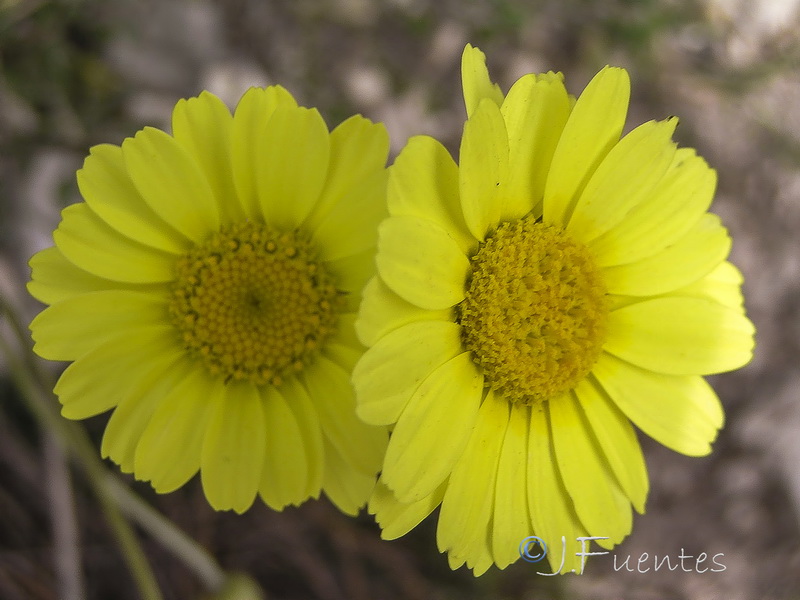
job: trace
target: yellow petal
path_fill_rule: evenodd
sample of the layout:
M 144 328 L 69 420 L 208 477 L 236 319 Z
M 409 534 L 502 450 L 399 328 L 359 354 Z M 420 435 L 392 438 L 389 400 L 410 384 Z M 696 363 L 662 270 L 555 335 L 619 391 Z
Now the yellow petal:
M 608 335 L 604 349 L 616 356 L 641 367 L 662 373 L 677 375 L 708 374 L 728 371 L 746 364 L 752 357 L 754 327 L 740 311 L 730 309 L 710 300 L 682 297 L 662 297 L 626 306 L 610 313 L 608 321 Z
M 325 220 L 330 211 L 347 197 L 352 197 L 356 189 L 362 187 L 362 182 L 385 170 L 389 146 L 388 134 L 382 123 L 375 124 L 360 115 L 355 115 L 344 121 L 330 133 L 330 162 L 325 183 L 319 199 L 304 224 L 308 231 L 315 231 Z
M 227 106 L 216 96 L 204 90 L 198 97 L 180 100 L 175 106 L 172 116 L 173 135 L 178 144 L 188 151 L 203 171 L 213 192 L 225 223 L 244 221 L 248 216 L 239 200 L 234 183 L 231 162 L 231 140 L 233 124 L 233 118 Z
M 34 350 L 38 355 L 50 360 L 74 360 L 111 339 L 126 334 L 134 334 L 141 328 L 160 323 L 164 320 L 167 311 L 165 298 L 161 295 L 123 290 L 105 290 L 78 295 L 59 302 L 41 312 L 32 322 L 30 326 L 35 343 Z
M 323 489 L 328 498 L 344 513 L 355 517 L 367 501 L 375 485 L 375 475 L 366 475 L 352 468 L 351 463 L 344 458 L 326 438 L 324 444 L 325 466 L 323 482 Z
M 271 86 L 267 88 L 250 88 L 241 98 L 234 113 L 231 137 L 231 162 L 234 181 L 239 201 L 247 217 L 252 220 L 262 214 L 258 198 L 256 182 L 263 167 L 263 158 L 259 151 L 267 125 L 274 111 L 279 107 L 296 107 L 297 105 L 290 93 L 280 86 Z
M 287 400 L 288 407 L 293 413 L 300 431 L 306 459 L 307 486 L 305 492 L 307 496 L 318 497 L 321 488 L 325 459 L 323 449 L 323 438 L 318 414 L 304 386 L 297 380 L 292 378 L 284 382 L 280 391 Z
M 508 180 L 501 188 L 505 216 L 512 219 L 521 217 L 530 212 L 540 215 L 545 183 L 555 149 L 570 111 L 570 102 L 561 77 L 550 73 L 542 76 L 531 74 L 523 76 L 513 85 L 501 107 L 501 112 L 506 124 L 509 141 L 509 163 Z
M 92 211 L 112 228 L 127 237 L 148 246 L 171 253 L 181 254 L 187 251 L 189 246 L 188 240 L 171 227 L 146 203 L 133 184 L 127 172 L 121 148 L 113 145 L 104 144 L 92 147 L 81 169 L 76 174 L 78 184 L 81 194 Z
M 630 210 L 649 197 L 672 162 L 676 147 L 671 138 L 678 120 L 674 118 L 662 122 L 651 121 L 636 128 L 620 140 L 600 163 L 578 198 L 573 212 L 565 228 L 577 240 L 587 243 L 603 234 L 623 219 Z
M 527 495 L 527 470 L 528 434 L 530 419 L 530 408 L 524 405 L 513 404 L 499 459 L 494 504 L 494 517 L 492 529 L 492 553 L 497 566 L 502 569 L 520 558 L 519 549 L 520 541 L 531 534 L 531 528 Z
M 598 264 L 602 266 L 609 266 L 637 261 L 659 252 L 682 237 L 695 225 L 711 204 L 716 184 L 716 174 L 691 148 L 680 148 L 675 153 L 670 169 L 651 191 L 650 195 L 638 204 L 620 221 L 608 231 L 588 244 L 592 251 Z
M 62 213 L 62 220 L 53 235 L 54 240 L 59 249 L 67 259 L 78 267 L 94 275 L 114 281 L 134 283 L 162 283 L 174 279 L 174 256 L 126 238 L 110 227 L 92 212 L 84 202 L 68 206 Z
M 256 175 L 256 187 L 263 216 L 268 224 L 289 229 L 299 226 L 306 218 L 319 198 L 327 175 L 330 154 L 329 133 L 325 123 L 317 110 L 298 107 L 278 107 L 272 114 L 265 130 L 256 144 L 258 160 Z
M 640 446 L 635 433 L 628 419 L 591 379 L 583 379 L 574 390 L 581 408 L 614 475 L 636 510 L 641 513 L 644 511 L 649 485 L 646 467 Z
M 216 510 L 233 510 L 240 514 L 244 512 L 252 505 L 261 482 L 262 471 L 265 458 L 267 425 L 263 402 L 255 386 L 248 382 L 240 383 L 229 382 L 222 393 L 209 399 L 211 412 L 201 454 L 201 479 L 204 492 L 211 506 Z
M 491 82 L 486 64 L 486 55 L 479 49 L 468 43 L 462 54 L 461 73 L 464 99 L 468 117 L 471 117 L 482 99 L 488 99 L 499 106 L 503 100 L 503 95 L 499 86 Z
M 165 357 L 172 362 L 184 353 L 174 336 L 174 330 L 166 325 L 151 324 L 132 330 L 119 332 L 110 336 L 68 366 L 53 389 L 62 404 L 62 415 L 71 419 L 82 419 L 104 412 L 120 403 L 125 397 L 128 389 L 147 377 L 153 366 L 153 357 Z
M 437 546 L 441 552 L 448 551 L 450 555 L 473 565 L 477 562 L 483 548 L 493 511 L 498 465 L 509 418 L 509 402 L 498 397 L 490 390 L 480 408 L 476 423 L 466 447 L 454 467 L 442 502 L 437 531 Z
M 414 502 L 432 493 L 450 473 L 466 445 L 476 421 L 483 391 L 483 378 L 476 369 L 469 353 L 463 353 L 445 363 L 432 372 L 412 396 L 393 431 L 384 461 L 382 476 L 383 480 L 401 502 Z
M 693 229 L 675 243 L 659 253 L 636 262 L 609 267 L 603 270 L 603 279 L 610 293 L 637 296 L 658 295 L 684 287 L 702 278 L 724 261 L 730 250 L 732 240 L 716 215 L 706 214 Z
M 676 296 L 686 296 L 710 299 L 735 310 L 742 311 L 744 300 L 741 289 L 743 278 L 737 267 L 728 261 L 720 263 L 711 273 L 699 280 L 670 294 Z
M 460 326 L 452 322 L 434 321 L 411 322 L 380 339 L 373 347 L 366 351 L 354 369 L 352 379 L 356 391 L 358 416 L 366 422 L 378 425 L 386 425 L 396 422 L 411 397 L 426 377 L 438 367 L 457 355 L 463 352 Z
M 195 369 L 176 384 L 160 402 L 143 432 L 135 450 L 134 471 L 137 479 L 148 481 L 158 493 L 169 493 L 183 485 L 199 471 L 201 462 L 200 458 L 211 406 L 210 398 L 222 394 L 221 380 L 214 380 L 202 369 Z
M 287 398 L 272 386 L 263 386 L 260 390 L 266 426 L 265 436 L 266 448 L 262 473 L 259 488 L 259 495 L 267 505 L 277 511 L 290 504 L 298 505 L 308 497 L 308 471 L 309 463 L 302 434 L 297 420 L 289 407 Z
M 415 502 L 407 503 L 398 502 L 391 490 L 379 479 L 368 502 L 368 509 L 370 513 L 375 515 L 376 522 L 381 526 L 381 539 L 392 540 L 406 534 L 428 516 L 441 502 L 447 485 L 446 480 L 429 495 Z
M 436 310 L 449 308 L 463 300 L 465 281 L 470 268 L 469 261 L 445 230 L 431 221 L 404 216 L 388 218 L 380 226 L 376 261 L 379 274 L 388 287 L 406 301 L 425 309 Z
M 347 463 L 364 475 L 374 475 L 378 472 L 386 445 L 387 435 L 385 428 L 368 425 L 357 418 L 355 410 L 355 399 L 348 372 L 325 357 L 318 356 L 314 362 L 302 372 L 300 378 L 308 392 L 318 413 L 323 434 Z
M 193 156 L 188 152 L 171 136 L 155 128 L 146 127 L 131 138 L 126 139 L 122 145 L 122 153 L 129 176 L 141 196 L 154 212 L 175 229 L 197 244 L 203 242 L 210 233 L 218 230 L 220 223 L 220 209 L 207 180 Z
M 409 323 L 417 321 L 429 321 L 433 320 L 448 321 L 452 320 L 452 309 L 444 309 L 433 311 L 422 309 L 406 301 L 389 289 L 380 277 L 376 276 L 371 279 L 363 291 L 361 304 L 355 324 L 356 332 L 361 342 L 367 346 L 372 346 L 383 336 Z
M 507 182 L 509 165 L 509 144 L 505 124 L 498 105 L 491 100 L 483 99 L 465 124 L 460 149 L 459 185 L 461 204 L 465 222 L 473 237 L 482 241 L 488 232 L 497 226 L 503 216 L 502 193 L 500 189 Z
M 590 535 L 608 537 L 611 543 L 618 544 L 630 532 L 632 524 L 631 505 L 620 489 L 599 447 L 593 432 L 572 393 L 568 393 L 548 402 L 554 449 L 559 469 L 566 489 L 573 501 L 576 513 Z
M 553 157 L 544 192 L 543 217 L 545 223 L 563 226 L 569 221 L 575 202 L 595 170 L 611 149 L 617 143 L 625 121 L 630 93 L 630 81 L 626 71 L 619 68 L 605 67 L 589 83 L 576 102 L 566 123 Z
M 662 444 L 678 452 L 693 456 L 707 455 L 711 450 L 711 445 L 724 421 L 722 408 L 713 390 L 701 376 L 674 376 L 655 373 L 637 367 L 604 353 L 592 371 L 601 386 L 618 407 L 645 433 Z
M 410 139 L 389 170 L 388 197 L 388 206 L 391 216 L 413 216 L 433 221 L 445 229 L 465 254 L 470 254 L 478 242 L 470 233 L 464 220 L 459 195 L 459 172 L 458 167 L 446 149 L 436 140 L 428 136 L 415 136 Z

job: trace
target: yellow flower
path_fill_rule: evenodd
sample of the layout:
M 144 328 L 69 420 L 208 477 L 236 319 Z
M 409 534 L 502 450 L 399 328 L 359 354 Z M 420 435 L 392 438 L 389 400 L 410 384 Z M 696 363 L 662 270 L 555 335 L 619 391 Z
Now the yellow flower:
M 631 529 L 632 509 L 644 512 L 649 478 L 632 423 L 662 444 L 686 455 L 706 455 L 724 419 L 720 403 L 702 375 L 735 369 L 751 360 L 754 329 L 743 311 L 739 271 L 726 260 L 731 241 L 719 218 L 707 212 L 715 187 L 715 173 L 692 149 L 677 149 L 671 138 L 677 120 L 644 123 L 620 139 L 629 101 L 629 79 L 625 70 L 607 67 L 595 76 L 576 102 L 566 92 L 560 74 L 525 75 L 505 95 L 490 81 L 482 52 L 468 45 L 463 55 L 462 76 L 468 117 L 461 142 L 459 166 L 436 140 L 424 136 L 412 138 L 389 171 L 389 217 L 379 227 L 377 275 L 366 287 L 355 330 L 369 348 L 353 370 L 359 416 L 371 424 L 394 425 L 378 485 L 369 505 L 388 539 L 403 535 L 441 504 L 436 541 L 454 569 L 466 562 L 477 576 L 494 564 L 502 568 L 517 560 L 522 539 L 536 535 L 547 543 L 552 571 L 581 569 L 579 537 L 601 537 L 604 549 L 619 544 Z
M 31 295 L 49 305 L 31 324 L 37 354 L 50 360 L 72 361 L 55 386 L 66 418 L 83 419 L 114 408 L 103 437 L 102 453 L 161 492 L 176 490 L 200 470 L 205 495 L 215 509 L 247 510 L 257 494 L 275 510 L 319 495 L 321 488 L 343 511 L 354 514 L 370 495 L 386 444 L 386 428 L 366 425 L 356 417 L 350 372 L 363 350 L 352 329 L 360 291 L 372 273 L 377 224 L 385 215 L 387 136 L 384 128 L 356 115 L 329 132 L 318 111 L 300 107 L 283 87 L 252 88 L 241 98 L 234 115 L 211 93 L 178 102 L 173 113 L 173 135 L 147 127 L 119 145 L 94 146 L 77 176 L 84 202 L 67 207 L 53 236 L 56 245 L 32 257 Z

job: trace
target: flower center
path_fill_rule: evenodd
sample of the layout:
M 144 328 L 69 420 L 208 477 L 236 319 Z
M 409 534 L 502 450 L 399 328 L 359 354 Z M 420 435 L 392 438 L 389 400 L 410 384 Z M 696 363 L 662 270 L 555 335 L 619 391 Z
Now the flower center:
M 501 224 L 481 246 L 472 260 L 472 271 L 465 299 L 459 306 L 459 316 L 464 344 L 484 373 L 486 385 L 511 401 L 532 404 L 555 397 L 571 389 L 588 374 L 598 358 L 605 338 L 607 317 L 609 311 L 604 281 L 587 248 L 571 239 L 559 228 L 526 217 L 516 221 Z
M 331 276 L 316 259 L 311 244 L 296 232 L 281 232 L 257 223 L 239 223 L 225 228 L 178 260 L 169 308 L 173 323 L 179 331 L 186 350 L 201 360 L 212 374 L 225 376 L 226 380 L 249 380 L 256 384 L 280 385 L 288 376 L 302 371 L 336 327 L 342 297 Z

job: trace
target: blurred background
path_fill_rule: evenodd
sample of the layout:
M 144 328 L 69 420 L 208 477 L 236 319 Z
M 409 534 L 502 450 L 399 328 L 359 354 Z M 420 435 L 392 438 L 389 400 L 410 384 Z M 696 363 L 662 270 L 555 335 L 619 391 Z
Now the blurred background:
M 384 542 L 368 514 L 353 520 L 338 513 L 324 498 L 277 514 L 258 503 L 242 517 L 210 510 L 196 479 L 173 495 L 157 496 L 146 486 L 129 480 L 130 486 L 211 552 L 226 570 L 249 573 L 268 598 L 310 600 L 490 599 L 533 600 L 787 600 L 800 598 L 800 163 L 800 11 L 796 0 L 347 0 L 0 0 L 0 289 L 28 319 L 40 309 L 24 292 L 29 255 L 49 244 L 62 207 L 79 199 L 74 176 L 92 144 L 119 143 L 145 124 L 167 129 L 174 102 L 208 88 L 232 106 L 248 86 L 281 83 L 304 104 L 318 107 L 331 127 L 355 112 L 386 123 L 392 139 L 392 158 L 412 134 L 431 133 L 456 152 L 464 117 L 459 78 L 460 53 L 467 41 L 485 50 L 492 76 L 505 89 L 523 73 L 562 70 L 570 92 L 576 95 L 603 64 L 623 65 L 632 73 L 633 93 L 628 129 L 651 118 L 682 117 L 676 139 L 695 148 L 719 171 L 720 184 L 713 211 L 720 214 L 734 237 L 732 260 L 744 273 L 747 308 L 758 329 L 756 359 L 741 371 L 712 378 L 728 417 L 712 455 L 698 460 L 681 456 L 642 438 L 652 480 L 646 515 L 636 516 L 632 535 L 610 555 L 591 558 L 584 574 L 551 578 L 535 575 L 536 566 L 522 562 L 476 579 L 464 568 L 453 573 L 435 547 L 435 518 L 398 541 Z M 9 369 L 0 362 L 0 600 L 41 600 L 67 597 L 66 587 L 88 600 L 139 598 L 130 575 L 86 481 L 29 412 L 12 384 Z M 204 598 L 203 583 L 145 531 L 137 531 L 166 600 Z M 676 559 L 681 554 L 716 556 L 724 571 L 699 573 L 690 559 L 676 571 L 630 572 L 621 565 L 627 555 L 633 569 L 643 553 Z M 106 416 L 82 423 L 98 447 Z

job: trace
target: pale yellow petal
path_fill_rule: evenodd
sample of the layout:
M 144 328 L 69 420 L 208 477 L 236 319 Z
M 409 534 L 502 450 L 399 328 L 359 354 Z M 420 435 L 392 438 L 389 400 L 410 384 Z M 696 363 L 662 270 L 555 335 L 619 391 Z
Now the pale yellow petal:
M 479 49 L 467 43 L 462 55 L 461 71 L 464 100 L 468 117 L 471 117 L 482 99 L 488 99 L 499 106 L 503 100 L 503 95 L 499 86 L 491 82 L 486 64 L 486 55 Z
M 711 300 L 686 297 L 661 297 L 623 307 L 610 313 L 608 321 L 608 335 L 604 347 L 610 353 L 636 365 L 657 372 L 676 375 L 707 374 L 729 371 L 748 363 L 752 356 L 754 327 L 751 322 L 739 311 L 725 307 Z
M 406 301 L 427 310 L 439 310 L 451 307 L 463 300 L 465 283 L 470 267 L 469 261 L 445 230 L 433 222 L 417 218 L 401 216 L 388 218 L 379 226 L 378 252 L 376 259 L 378 272 L 388 287 Z
M 741 288 L 743 280 L 741 273 L 736 266 L 729 262 L 723 262 L 710 273 L 698 281 L 673 292 L 669 295 L 696 297 L 710 299 L 735 310 L 743 311 L 744 299 Z
M 572 237 L 584 243 L 589 243 L 623 220 L 630 210 L 648 198 L 669 167 L 677 148 L 671 138 L 678 121 L 674 118 L 662 122 L 651 121 L 637 127 L 616 144 L 598 166 L 578 198 L 573 212 L 566 225 L 566 229 Z
M 518 218 L 533 211 L 536 216 L 541 215 L 541 205 L 548 173 L 554 152 L 570 111 L 570 102 L 561 76 L 550 73 L 542 76 L 531 74 L 523 76 L 512 86 L 500 110 L 505 121 L 509 140 L 509 163 L 508 180 L 501 187 L 505 215 L 510 218 Z
M 388 334 L 366 351 L 354 369 L 352 378 L 356 393 L 358 416 L 366 422 L 378 425 L 386 425 L 396 422 L 409 400 L 426 378 L 437 368 L 463 351 L 460 326 L 452 322 L 436 321 L 421 321 L 410 323 Z
M 174 279 L 174 255 L 139 243 L 122 236 L 95 215 L 85 203 L 77 203 L 69 206 L 62 211 L 62 221 L 53 234 L 54 240 L 59 249 L 67 259 L 78 267 L 96 276 L 114 281 L 129 283 L 162 283 Z
M 465 124 L 460 149 L 459 187 L 462 211 L 467 228 L 477 240 L 483 241 L 488 232 L 495 228 L 504 216 L 503 211 L 501 187 L 505 184 L 508 178 L 509 160 L 509 143 L 505 125 L 498 105 L 491 100 L 483 99 Z
M 483 378 L 475 366 L 468 352 L 453 358 L 436 369 L 426 378 L 410 399 L 393 431 L 384 461 L 382 476 L 383 480 L 401 502 L 411 502 L 419 500 L 432 493 L 450 473 L 465 447 L 475 425 L 483 392 Z
M 545 223 L 563 226 L 569 221 L 576 200 L 598 166 L 619 139 L 626 118 L 630 92 L 630 81 L 626 71 L 619 68 L 605 67 L 589 83 L 576 102 L 566 123 L 553 157 L 544 192 L 543 217 Z
M 209 399 L 211 405 L 209 421 L 201 452 L 201 479 L 204 492 L 209 503 L 215 510 L 232 510 L 241 514 L 251 506 L 259 489 L 265 457 L 267 425 L 263 401 L 254 385 L 248 382 L 229 382 L 221 394 Z
M 706 214 L 689 232 L 675 243 L 662 251 L 640 261 L 603 268 L 603 279 L 610 293 L 637 296 L 648 296 L 657 295 L 679 289 L 699 280 L 724 261 L 731 248 L 731 240 L 727 232 L 716 215 Z
M 122 153 L 129 176 L 141 196 L 154 212 L 175 229 L 194 242 L 202 243 L 210 233 L 218 230 L 220 223 L 220 209 L 207 180 L 193 156 L 172 137 L 156 128 L 146 127 L 131 138 L 126 139 L 122 145 Z
M 445 229 L 465 254 L 470 254 L 477 244 L 477 240 L 471 235 L 464 220 L 459 195 L 459 169 L 447 150 L 441 143 L 429 136 L 414 136 L 408 142 L 389 169 L 388 198 L 387 198 L 389 211 L 392 216 L 413 216 L 433 221 Z
M 430 321 L 434 320 L 447 321 L 452 320 L 453 314 L 452 309 L 442 309 L 433 311 L 422 309 L 406 301 L 396 294 L 384 283 L 380 277 L 376 276 L 371 279 L 363 290 L 362 299 L 355 325 L 355 329 L 361 342 L 368 346 L 372 346 L 382 337 L 406 324 L 417 321 Z
M 300 107 L 278 107 L 272 114 L 265 130 L 256 144 L 258 162 L 255 180 L 261 211 L 267 223 L 280 228 L 293 229 L 303 223 L 319 198 L 327 175 L 330 151 L 329 134 L 326 124 L 317 110 Z
M 126 169 L 122 150 L 118 145 L 102 144 L 91 148 L 82 168 L 76 174 L 77 181 L 81 194 L 92 211 L 111 227 L 126 237 L 154 248 L 172 253 L 181 254 L 187 251 L 189 246 L 188 240 L 165 222 L 144 200 L 135 187 Z
M 305 388 L 299 380 L 290 378 L 281 385 L 280 392 L 287 400 L 288 406 L 294 415 L 301 435 L 307 463 L 306 467 L 307 479 L 306 495 L 317 498 L 321 490 L 325 459 L 323 448 L 323 439 L 319 416 L 317 411 Z
M 374 475 L 366 475 L 352 468 L 350 462 L 343 458 L 326 437 L 324 444 L 325 466 L 323 481 L 323 489 L 326 495 L 342 512 L 355 517 L 367 501 L 374 488 L 376 479 Z
M 396 539 L 409 532 L 430 514 L 441 503 L 447 484 L 447 479 L 443 482 L 429 495 L 415 502 L 405 503 L 399 502 L 389 488 L 379 479 L 369 499 L 368 508 L 369 512 L 375 515 L 375 519 L 381 528 L 381 538 L 388 540 Z
M 602 354 L 593 370 L 593 374 L 601 386 L 618 407 L 645 433 L 664 445 L 678 452 L 693 456 L 707 455 L 711 450 L 711 446 L 724 422 L 724 413 L 715 392 L 702 377 L 664 375 L 639 368 L 607 354 Z

